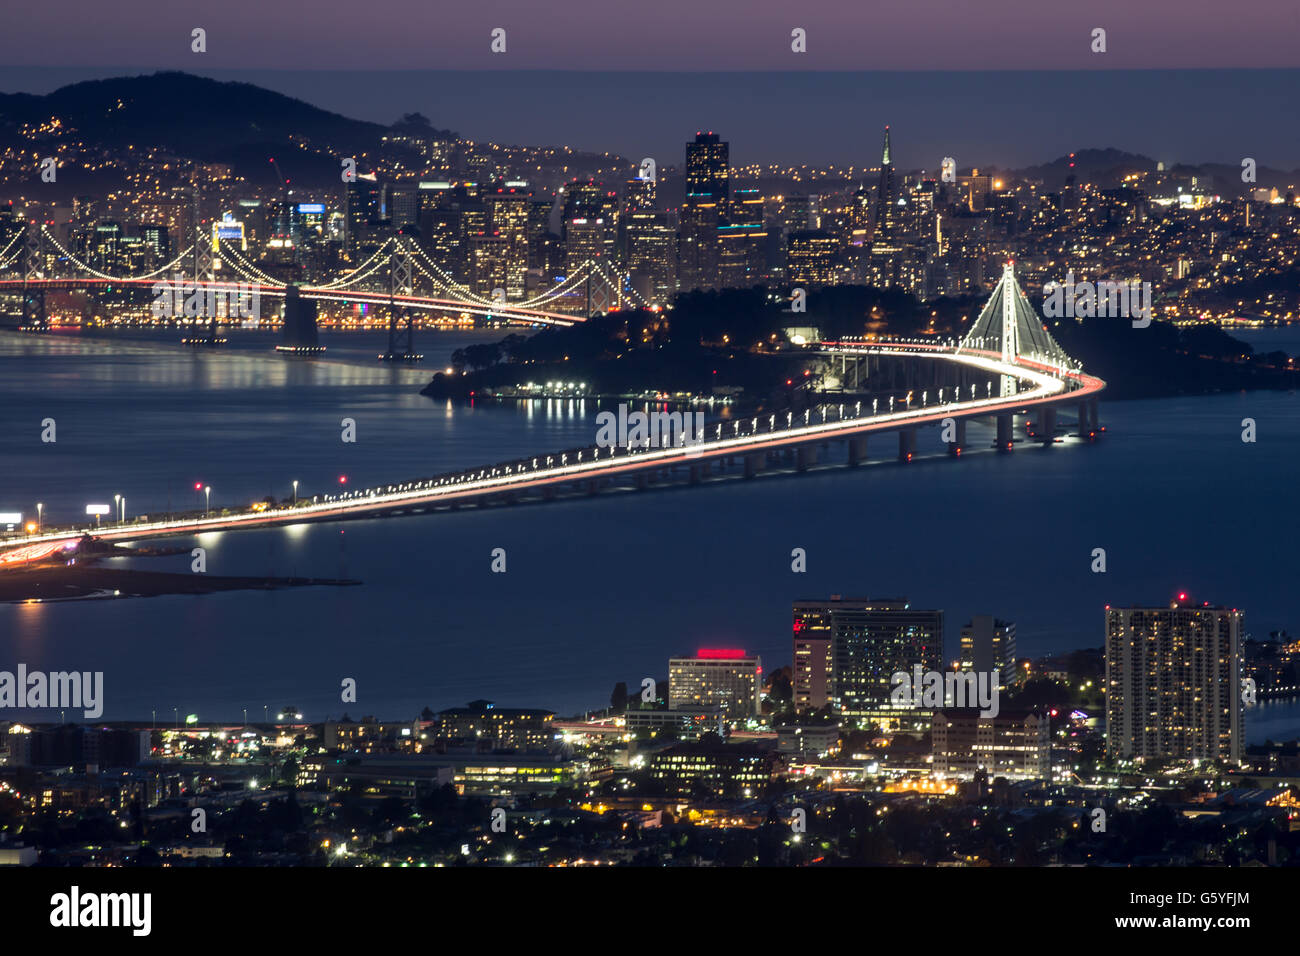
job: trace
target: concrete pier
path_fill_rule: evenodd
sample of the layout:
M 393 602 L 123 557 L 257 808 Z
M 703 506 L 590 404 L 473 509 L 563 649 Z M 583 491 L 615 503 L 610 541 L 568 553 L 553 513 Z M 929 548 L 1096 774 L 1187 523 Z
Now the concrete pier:
M 1001 414 L 996 417 L 997 429 L 996 447 L 999 452 L 1007 452 L 1013 449 L 1013 418 L 1011 414 Z

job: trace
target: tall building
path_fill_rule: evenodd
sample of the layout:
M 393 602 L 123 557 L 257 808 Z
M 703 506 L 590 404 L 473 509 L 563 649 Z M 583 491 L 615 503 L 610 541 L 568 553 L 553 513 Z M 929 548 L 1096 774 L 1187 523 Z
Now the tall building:
M 875 225 L 875 238 L 886 240 L 895 238 L 899 226 L 897 201 L 898 197 L 891 155 L 890 136 L 889 126 L 885 126 L 881 166 L 876 198 Z
M 702 649 L 693 657 L 672 658 L 669 663 L 669 710 L 716 710 L 734 716 L 751 716 L 758 714 L 762 676 L 761 659 L 757 656 L 749 656 L 743 650 L 727 649 Z
M 828 686 L 828 701 L 839 714 L 863 723 L 897 726 L 916 722 L 890 705 L 893 675 L 901 671 L 911 673 L 918 663 L 924 671 L 938 671 L 942 669 L 943 611 L 912 608 L 905 599 L 846 598 L 833 594 L 829 601 L 804 601 L 793 604 L 795 655 L 794 693 L 796 704 L 802 695 L 811 707 L 819 707 L 819 687 Z M 829 641 L 829 662 L 826 651 L 822 641 Z
M 676 292 L 677 234 L 667 212 L 639 211 L 629 213 L 625 220 L 627 239 L 627 266 L 632 287 L 642 298 L 653 305 L 665 306 L 671 303 Z
M 1204 759 L 1239 764 L 1242 752 L 1241 670 L 1240 665 L 1242 612 L 1232 608 L 1188 605 L 1184 594 L 1167 607 L 1106 608 L 1106 704 L 1108 757 L 1123 759 Z
M 790 283 L 797 285 L 827 285 L 836 283 L 836 268 L 842 244 L 832 232 L 821 230 L 804 230 L 789 233 L 787 240 L 787 274 Z
M 720 253 L 719 226 L 724 225 L 730 194 L 729 167 L 729 144 L 722 141 L 717 134 L 700 132 L 686 147 L 685 196 L 681 209 L 679 261 L 679 285 L 683 291 L 719 289 L 718 269 Z
M 484 193 L 493 232 L 503 240 L 505 265 L 504 287 L 508 301 L 520 301 L 526 297 L 526 274 L 529 267 L 529 231 L 532 196 L 526 185 L 521 183 L 506 183 Z
M 1014 623 L 998 620 L 990 615 L 976 615 L 961 629 L 959 669 L 987 674 L 996 671 L 999 675 L 999 687 L 1004 689 L 1012 685 L 1016 677 L 1016 629 Z
M 729 170 L 729 143 L 721 141 L 719 134 L 698 132 L 694 142 L 686 145 L 686 167 L 685 171 L 686 191 L 687 195 L 706 196 L 717 202 L 725 203 L 730 197 Z

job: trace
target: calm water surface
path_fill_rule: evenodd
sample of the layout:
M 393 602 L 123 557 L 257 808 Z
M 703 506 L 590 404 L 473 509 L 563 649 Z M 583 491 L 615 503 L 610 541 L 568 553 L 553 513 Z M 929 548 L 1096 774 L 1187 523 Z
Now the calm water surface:
M 201 719 L 231 719 L 292 703 L 314 720 L 344 712 L 405 716 L 478 698 L 576 712 L 605 705 L 615 681 L 665 676 L 668 657 L 704 646 L 740 646 L 761 654 L 768 669 L 790 663 L 790 602 L 829 595 L 906 595 L 915 604 L 946 609 L 949 655 L 971 613 L 991 613 L 1017 621 L 1020 653 L 1031 655 L 1101 644 L 1103 605 L 1160 602 L 1178 591 L 1245 610 L 1249 633 L 1300 629 L 1296 501 L 1300 406 L 1294 394 L 1258 393 L 1103 404 L 1104 441 L 919 462 L 666 491 L 509 508 L 201 536 L 211 574 L 345 575 L 363 580 L 362 587 L 0 606 L 0 666 L 105 671 L 107 719 L 198 713 Z M 430 401 L 417 391 L 457 348 L 504 333 L 423 333 L 424 368 L 385 368 L 372 362 L 385 337 L 328 337 L 325 361 L 292 360 L 268 353 L 266 336 L 239 337 L 221 353 L 187 352 L 154 333 L 102 339 L 0 333 L 0 510 L 32 511 L 39 500 L 54 521 L 122 493 L 131 514 L 196 506 L 195 482 L 212 486 L 214 507 L 288 495 L 295 478 L 303 495 L 384 482 L 592 442 L 596 403 L 471 404 Z M 1300 704 L 1279 701 L 1250 712 L 1249 739 L 1300 734 Z M 345 676 L 358 680 L 359 704 L 340 705 L 338 686 Z M 139 566 L 186 571 L 189 560 L 155 558 Z M 490 552 L 507 549 L 508 573 L 490 573 Z M 56 419 L 58 443 L 40 443 L 40 421 Z M 807 574 L 789 570 L 793 547 L 808 551 Z M 1108 573 L 1091 574 L 1091 551 L 1106 548 Z M 340 420 L 357 421 L 357 443 L 340 442 Z M 1241 442 L 1242 418 L 1256 418 L 1259 440 Z M 923 434 L 921 452 L 940 450 L 937 430 Z M 888 460 L 897 447 L 883 439 L 871 451 Z

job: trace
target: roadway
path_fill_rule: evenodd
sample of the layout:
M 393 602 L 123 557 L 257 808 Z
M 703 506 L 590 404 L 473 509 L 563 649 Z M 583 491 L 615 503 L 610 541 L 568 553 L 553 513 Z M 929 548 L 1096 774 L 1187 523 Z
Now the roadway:
M 813 351 L 860 356 L 923 356 L 994 374 L 1013 376 L 1030 387 L 1013 395 L 904 408 L 882 414 L 845 416 L 823 421 L 781 422 L 779 414 L 708 426 L 712 436 L 701 442 L 670 448 L 595 448 L 541 456 L 412 481 L 316 498 L 257 512 L 250 511 L 216 515 L 190 515 L 155 521 L 140 521 L 117 526 L 52 529 L 39 534 L 13 534 L 7 539 L 32 550 L 27 554 L 47 556 L 87 534 L 106 541 L 124 541 L 350 518 L 371 514 L 418 511 L 482 499 L 488 496 L 553 490 L 562 485 L 694 465 L 731 456 L 747 456 L 941 423 L 944 419 L 1000 418 L 1031 409 L 1090 402 L 1105 388 L 1105 382 L 1081 372 L 1022 359 L 1005 363 L 997 353 L 948 346 L 892 343 L 871 344 L 823 343 Z M 0 565 L 16 562 L 5 559 L 17 551 L 0 552 Z

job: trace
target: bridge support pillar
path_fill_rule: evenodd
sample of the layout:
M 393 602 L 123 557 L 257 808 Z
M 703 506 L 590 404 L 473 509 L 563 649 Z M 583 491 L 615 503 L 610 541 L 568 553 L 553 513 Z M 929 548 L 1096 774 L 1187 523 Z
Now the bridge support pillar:
M 1038 437 L 1045 444 L 1049 445 L 1053 443 L 1055 438 L 1057 421 L 1057 413 L 1055 408 L 1050 407 L 1042 409 Z
M 689 483 L 693 485 L 701 483 L 703 474 L 703 465 L 699 463 L 692 463 L 689 467 Z
M 916 429 L 913 427 L 899 430 L 899 460 L 904 462 L 911 461 L 915 453 L 916 441 Z
M 815 444 L 799 445 L 796 451 L 796 467 L 799 472 L 805 471 L 810 467 L 816 465 L 818 460 L 818 449 Z
M 1089 419 L 1089 403 L 1085 401 L 1079 403 L 1077 408 L 1078 424 L 1078 436 L 1085 439 L 1089 438 L 1093 429 Z
M 757 452 L 744 455 L 744 477 L 747 479 L 752 478 L 766 467 L 767 461 L 767 457 L 766 452 Z
M 955 422 L 955 429 L 954 440 L 948 443 L 948 454 L 955 456 L 960 455 L 965 447 L 967 440 L 966 429 L 967 423 L 965 419 L 957 419 Z
M 864 435 L 850 438 L 848 441 L 848 463 L 850 467 L 857 467 L 867 459 L 867 437 Z
M 593 496 L 597 494 L 599 489 L 599 479 L 594 478 L 586 480 L 585 485 L 586 491 L 588 495 Z
M 1013 449 L 1012 422 L 1012 414 L 999 414 L 996 419 L 997 429 L 996 447 L 999 452 L 1009 452 Z
M 639 472 L 634 475 L 635 483 L 636 490 L 645 490 L 648 486 L 648 478 L 645 472 Z
M 543 487 L 542 493 L 544 500 L 555 500 L 557 492 L 554 485 L 549 484 Z
M 1088 415 L 1090 430 L 1095 436 L 1099 436 L 1102 430 L 1099 420 L 1099 413 L 1098 402 L 1096 398 L 1088 400 Z

